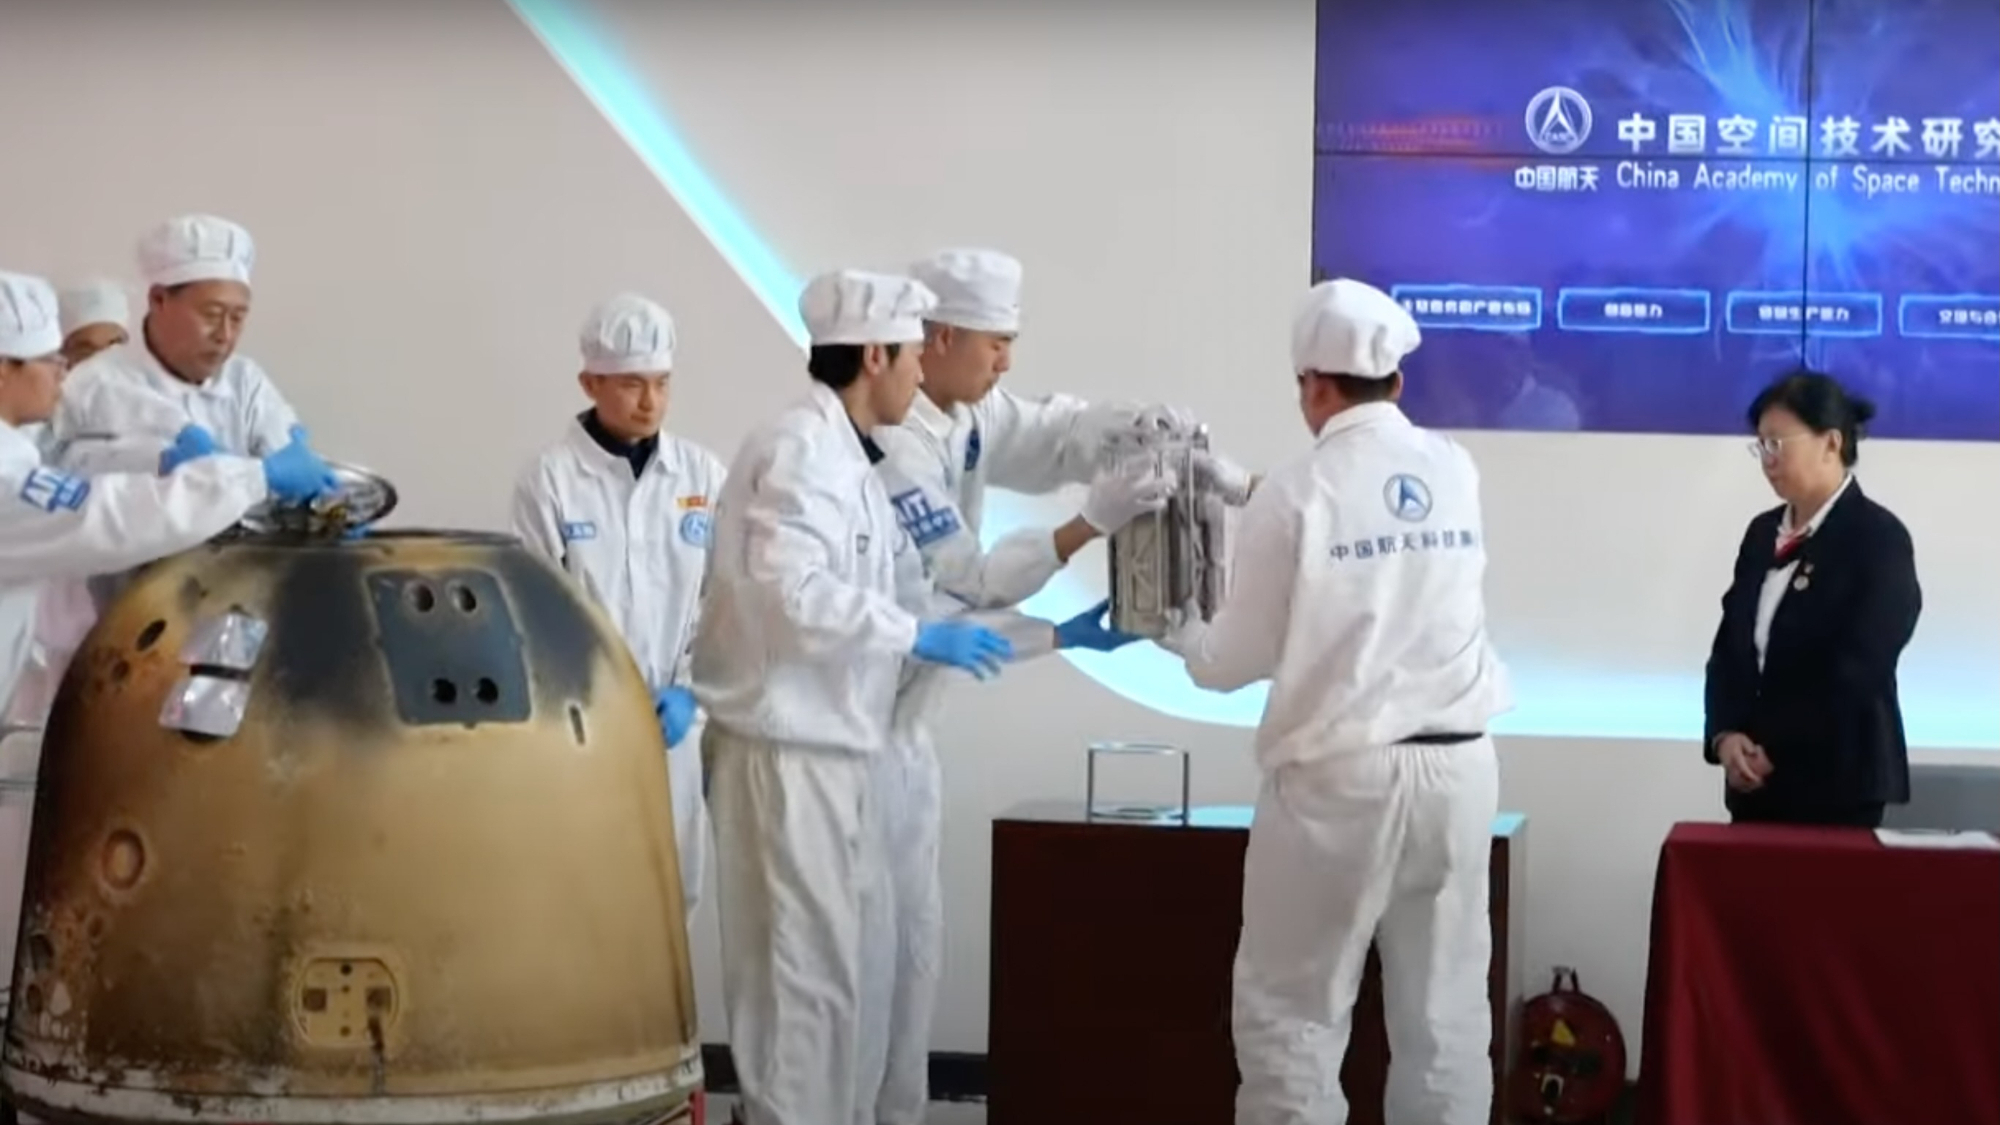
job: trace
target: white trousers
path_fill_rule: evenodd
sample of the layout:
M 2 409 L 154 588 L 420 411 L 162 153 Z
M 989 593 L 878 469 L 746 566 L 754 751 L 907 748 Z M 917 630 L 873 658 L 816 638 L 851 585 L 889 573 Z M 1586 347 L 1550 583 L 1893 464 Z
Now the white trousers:
M 710 722 L 701 744 L 710 780 L 708 809 L 714 828 L 724 997 L 745 1125 L 871 1125 L 873 1085 L 864 1074 L 864 942 L 885 927 L 879 830 L 871 823 L 871 758 L 841 750 L 739 737 Z
M 1492 1031 L 1487 985 L 1491 946 L 1488 900 L 1491 827 L 1498 810 L 1497 762 L 1489 738 L 1453 745 L 1398 745 L 1281 768 L 1264 778 L 1246 855 L 1242 933 L 1234 972 L 1233 1031 L 1242 1083 L 1237 1098 L 1236 1125 L 1344 1125 L 1348 1108 L 1339 1083 L 1356 995 L 1371 940 L 1380 955 L 1391 1062 L 1385 1112 L 1387 1125 L 1486 1125 L 1493 1095 L 1489 1054 Z
M 710 827 L 705 796 L 701 729 L 692 729 L 678 746 L 667 752 L 673 819 L 686 917 L 691 925 L 703 897 L 705 868 L 709 847 Z
M 868 1026 L 862 1073 L 875 1081 L 868 1125 L 923 1125 L 929 1101 L 928 1074 L 931 1032 L 940 983 L 944 948 L 944 914 L 940 874 L 941 770 L 929 735 L 900 736 L 872 764 L 875 819 L 887 863 L 883 931 L 866 941 Z

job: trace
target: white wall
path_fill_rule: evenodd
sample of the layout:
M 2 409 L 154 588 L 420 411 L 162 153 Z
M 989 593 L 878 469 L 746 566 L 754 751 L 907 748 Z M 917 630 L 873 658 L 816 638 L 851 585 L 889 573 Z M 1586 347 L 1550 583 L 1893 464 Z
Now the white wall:
M 271 4 L 0 0 L 0 177 L 0 265 L 63 276 L 128 271 L 133 238 L 146 223 L 180 209 L 209 209 L 247 223 L 259 239 L 258 301 L 245 348 L 277 376 L 332 454 L 386 470 L 404 491 L 403 524 L 497 525 L 514 469 L 577 408 L 573 330 L 590 300 L 628 286 L 665 301 L 683 325 L 672 426 L 728 455 L 746 429 L 804 383 L 794 347 L 773 316 L 504 3 Z M 984 5 L 596 3 L 648 97 L 670 111 L 690 149 L 792 270 L 900 263 L 943 243 L 992 243 L 1029 263 L 1028 321 L 1012 386 L 1177 402 L 1197 410 L 1247 463 L 1264 466 L 1305 447 L 1287 376 L 1286 318 L 1309 269 L 1312 0 L 1237 6 Z M 1741 522 L 1768 498 L 1739 441 L 1473 434 L 1486 475 L 1494 625 L 1505 654 L 1519 666 L 1530 729 L 1560 729 L 1559 672 L 1579 665 L 1681 679 L 1698 670 Z M 1569 963 L 1637 1039 L 1654 857 L 1671 822 L 1720 816 L 1717 782 L 1692 743 L 1518 737 L 1503 740 L 1505 805 L 1530 816 L 1530 981 Z M 956 694 L 946 746 L 950 963 L 937 1047 L 984 1049 L 988 821 L 1018 800 L 1081 794 L 1084 744 L 1097 738 L 1166 737 L 1195 749 L 1197 800 L 1248 804 L 1255 790 L 1245 730 L 1168 719 L 1117 697 L 1057 659 Z M 1866 449 L 1866 484 L 1905 517 L 1918 541 L 1928 614 L 1905 668 L 1915 697 L 2000 676 L 2000 542 L 1973 511 L 1975 482 L 2000 479 L 2000 447 L 1884 443 Z M 708 1039 L 721 1038 L 711 920 L 698 949 Z M 1079 561 L 1077 600 L 1103 567 L 1095 553 Z M 1060 500 L 1012 505 L 1023 517 L 1062 515 Z

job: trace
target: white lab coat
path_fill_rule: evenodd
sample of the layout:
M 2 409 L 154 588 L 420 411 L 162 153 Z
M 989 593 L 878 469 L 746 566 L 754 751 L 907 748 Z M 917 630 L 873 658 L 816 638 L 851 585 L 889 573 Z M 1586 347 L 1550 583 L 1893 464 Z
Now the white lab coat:
M 71 656 L 96 621 L 97 609 L 84 580 L 61 576 L 38 584 L 25 642 L 27 646 L 18 665 L 9 694 L 0 697 L 4 707 L 4 725 L 8 730 L 38 730 L 45 723 Z
M 1017 662 L 1054 651 L 1053 623 L 1009 610 L 1041 589 L 1061 568 L 1050 527 L 1012 531 L 989 550 L 982 546 L 981 528 L 987 484 L 1033 495 L 1092 480 L 1109 432 L 1133 424 L 1136 409 L 1055 395 L 1028 400 L 997 389 L 976 405 L 942 409 L 920 393 L 904 423 L 874 431 L 884 459 L 878 466 L 902 529 L 918 549 L 936 593 L 928 618 L 967 614 L 1010 639 Z M 912 663 L 898 698 L 890 751 L 875 762 L 875 800 L 888 868 L 889 933 L 866 944 L 871 963 L 867 994 L 877 1013 L 870 1021 L 864 1075 L 883 1074 L 870 1125 L 921 1123 L 927 1105 L 930 1032 L 942 970 L 944 917 L 939 866 L 942 774 L 932 732 L 947 674 L 944 669 Z
M 21 425 L 16 431 L 33 443 L 41 453 L 45 463 L 49 461 L 54 451 L 55 439 L 52 429 L 46 421 Z
M 46 582 L 68 576 L 121 570 L 188 549 L 227 529 L 268 494 L 260 462 L 216 455 L 183 466 L 169 477 L 119 474 L 86 480 L 43 465 L 40 452 L 30 437 L 0 422 L 0 703 L 5 703 L 5 723 L 29 744 L 9 746 L 6 758 L 18 770 L 39 756 L 39 734 L 69 654 L 43 651 L 36 635 L 39 598 Z M 11 963 L 19 901 L 10 895 L 0 914 L 0 961 Z M 12 876 L 26 860 L 24 852 L 0 858 Z M 19 880 L 0 882 L 17 889 Z
M 690 685 L 689 659 L 708 559 L 712 517 L 726 476 L 722 462 L 704 448 L 670 434 L 660 435 L 657 451 L 636 480 L 629 461 L 600 447 L 579 420 L 572 420 L 563 439 L 542 453 L 521 477 L 514 493 L 512 527 L 530 549 L 565 570 L 614 622 L 651 690 Z M 693 730 L 668 756 L 681 876 L 687 914 L 691 919 L 700 902 L 708 836 L 702 780 L 699 730 Z
M 266 457 L 287 445 L 298 416 L 259 365 L 243 354 L 232 355 L 214 376 L 200 385 L 190 384 L 170 374 L 141 339 L 98 353 L 71 373 L 50 430 L 60 464 L 71 471 L 148 471 L 181 427 L 193 422 L 209 430 L 219 450 L 256 458 Z M 116 461 L 92 460 L 94 446 L 107 441 L 137 448 Z
M 996 388 L 977 404 L 944 410 L 920 394 L 903 424 L 875 431 L 892 484 L 891 501 L 902 527 L 922 551 L 937 587 L 977 609 L 1014 606 L 1040 590 L 1063 565 L 1055 553 L 1052 529 L 1029 528 L 1011 532 L 987 551 L 979 536 L 987 484 L 1033 495 L 1092 480 L 1108 434 L 1133 422 L 1137 410 L 1122 405 L 1092 405 L 1061 394 L 1029 400 Z
M 1487 874 L 1498 781 L 1487 723 L 1512 705 L 1506 674 L 1487 641 L 1482 588 L 1485 560 L 1478 473 L 1468 453 L 1449 438 L 1417 428 L 1391 403 L 1350 408 L 1325 425 L 1311 454 L 1265 478 L 1239 515 L 1229 597 L 1210 624 L 1189 626 L 1171 639 L 1198 685 L 1223 692 L 1269 677 L 1272 690 L 1254 743 L 1264 778 L 1246 859 L 1243 934 L 1236 963 L 1232 1018 L 1240 1072 L 1237 1125 L 1320 1125 L 1346 1117 L 1338 1079 L 1356 990 L 1371 941 L 1381 953 L 1392 1060 L 1387 1120 L 1462 1125 L 1486 1122 L 1490 1103 Z M 1412 739 L 1471 735 L 1448 745 Z
M 171 475 L 114 474 L 86 480 L 43 465 L 34 442 L 12 427 L 0 422 L 0 694 L 11 700 L 33 643 L 33 627 L 41 585 L 49 579 L 123 570 L 194 546 L 227 529 L 269 494 L 264 472 L 257 460 L 217 455 L 183 465 Z
M 161 456 L 184 426 L 196 423 L 209 431 L 219 451 L 261 460 L 289 444 L 298 417 L 262 369 L 247 356 L 233 355 L 212 378 L 197 386 L 171 375 L 147 347 L 142 335 L 130 343 L 102 351 L 75 369 L 66 381 L 59 406 L 41 443 L 50 463 L 69 473 L 92 478 L 107 473 L 155 476 Z M 82 574 L 56 580 L 68 588 L 53 590 L 39 630 L 39 644 L 49 663 L 48 675 L 60 680 L 70 652 L 93 623 L 103 600 L 122 587 L 125 576 L 107 571 L 88 582 Z
M 871 816 L 870 767 L 886 746 L 902 665 L 915 644 L 920 619 L 898 602 L 921 588 L 922 566 L 902 535 L 862 441 L 835 393 L 815 383 L 804 400 L 749 437 L 731 465 L 716 513 L 712 564 L 692 661 L 696 694 L 709 716 L 702 743 L 715 834 L 725 1002 L 733 1057 L 749 1118 L 761 1125 L 871 1125 L 862 1075 L 864 936 L 881 931 L 883 864 Z

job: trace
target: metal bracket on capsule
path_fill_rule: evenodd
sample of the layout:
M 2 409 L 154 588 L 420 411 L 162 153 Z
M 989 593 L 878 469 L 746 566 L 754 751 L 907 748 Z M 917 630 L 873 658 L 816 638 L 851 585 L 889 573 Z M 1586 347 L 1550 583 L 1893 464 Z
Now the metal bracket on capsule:
M 169 694 L 162 706 L 159 722 L 167 728 L 210 738 L 228 738 L 239 730 L 250 699 L 250 677 L 269 633 L 267 623 L 236 608 L 198 622 L 180 651 L 180 659 L 189 669 Z
M 268 636 L 268 627 L 265 622 L 238 609 L 231 610 L 198 622 L 181 649 L 180 660 L 191 667 L 211 667 L 246 674 L 255 668 L 255 663 Z

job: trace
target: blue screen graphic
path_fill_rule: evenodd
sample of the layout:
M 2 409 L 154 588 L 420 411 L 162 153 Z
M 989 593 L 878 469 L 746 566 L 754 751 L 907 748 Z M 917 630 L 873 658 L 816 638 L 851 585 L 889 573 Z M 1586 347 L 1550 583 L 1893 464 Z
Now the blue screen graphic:
M 1427 331 L 1404 402 L 1418 420 L 1443 428 L 1740 434 L 1746 403 L 1774 374 L 1804 361 L 1878 402 L 1877 437 L 2000 441 L 2000 4 L 1992 0 L 1602 0 L 1320 0 L 1313 253 L 1316 275 L 1361 277 L 1391 290 Z

